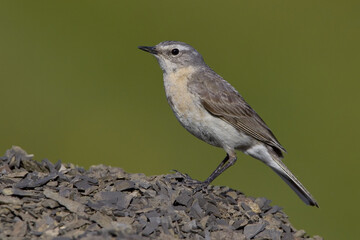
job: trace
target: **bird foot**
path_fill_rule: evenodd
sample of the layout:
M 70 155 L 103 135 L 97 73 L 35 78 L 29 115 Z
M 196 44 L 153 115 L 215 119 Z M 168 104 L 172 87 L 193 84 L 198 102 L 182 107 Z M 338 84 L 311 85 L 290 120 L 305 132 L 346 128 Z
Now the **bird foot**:
M 174 171 L 179 174 L 180 174 L 183 179 L 182 182 L 186 185 L 190 187 L 194 188 L 194 192 L 197 192 L 201 190 L 206 189 L 209 184 L 209 182 L 207 181 L 200 181 L 192 178 L 187 174 L 182 173 L 176 170 L 172 170 Z

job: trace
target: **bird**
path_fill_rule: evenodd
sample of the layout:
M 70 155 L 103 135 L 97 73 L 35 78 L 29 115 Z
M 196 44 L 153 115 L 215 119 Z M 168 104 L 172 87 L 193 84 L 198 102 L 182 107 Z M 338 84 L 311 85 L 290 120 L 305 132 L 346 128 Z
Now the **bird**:
M 307 205 L 319 207 L 315 199 L 297 178 L 291 172 L 282 161 L 283 155 L 286 151 L 276 138 L 274 134 L 262 119 L 244 99 L 234 87 L 209 67 L 205 62 L 201 54 L 194 48 L 188 44 L 178 41 L 164 41 L 154 46 L 139 46 L 138 48 L 155 56 L 163 72 L 163 78 L 166 97 L 171 109 L 182 126 L 193 135 L 207 143 L 225 150 L 226 156 L 205 181 L 195 181 L 202 187 L 206 187 L 216 178 L 237 161 L 236 151 L 238 150 L 264 163 L 280 176 L 300 198 Z

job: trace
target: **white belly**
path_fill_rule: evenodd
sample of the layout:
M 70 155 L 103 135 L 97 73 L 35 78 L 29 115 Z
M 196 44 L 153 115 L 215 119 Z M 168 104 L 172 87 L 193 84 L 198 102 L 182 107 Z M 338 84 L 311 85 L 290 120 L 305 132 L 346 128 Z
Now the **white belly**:
M 251 138 L 246 135 L 241 133 L 229 124 L 222 120 L 209 114 L 200 103 L 199 98 L 188 91 L 187 86 L 188 78 L 187 80 L 188 72 L 192 70 L 188 68 L 177 71 L 176 73 L 164 74 L 164 82 L 167 99 L 176 117 L 185 129 L 186 129 L 195 136 L 204 141 L 212 145 L 223 148 L 230 151 L 234 149 L 238 149 L 241 150 L 246 149 L 250 146 L 252 142 Z

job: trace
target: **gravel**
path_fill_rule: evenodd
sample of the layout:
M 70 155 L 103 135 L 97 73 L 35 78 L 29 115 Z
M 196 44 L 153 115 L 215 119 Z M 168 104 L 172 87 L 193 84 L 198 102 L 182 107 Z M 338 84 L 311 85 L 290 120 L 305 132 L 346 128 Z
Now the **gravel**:
M 139 173 L 127 173 L 122 169 L 101 165 L 93 166 L 88 170 L 69 164 L 63 164 L 59 160 L 55 165 L 46 159 L 40 162 L 33 160 L 34 155 L 29 154 L 18 146 L 12 146 L 0 160 L 0 239 L 54 239 L 58 240 L 79 239 L 204 239 L 271 239 L 275 240 L 284 239 L 293 240 L 308 239 L 321 240 L 320 236 L 309 237 L 304 230 L 296 230 L 291 224 L 287 216 L 279 206 L 270 206 L 271 201 L 265 198 L 256 198 L 248 197 L 239 191 L 221 186 L 209 186 L 205 189 L 196 192 L 193 187 L 184 184 L 186 176 L 178 172 L 165 175 L 149 176 Z

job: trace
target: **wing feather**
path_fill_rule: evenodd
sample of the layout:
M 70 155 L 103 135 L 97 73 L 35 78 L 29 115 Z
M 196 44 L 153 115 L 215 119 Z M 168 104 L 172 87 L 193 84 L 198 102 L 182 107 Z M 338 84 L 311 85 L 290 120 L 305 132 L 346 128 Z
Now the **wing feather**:
M 194 74 L 191 81 L 189 81 L 189 89 L 197 94 L 200 98 L 200 102 L 209 113 L 222 119 L 230 124 L 239 131 L 244 133 L 278 150 L 279 155 L 282 155 L 281 151 L 286 152 L 267 125 L 234 88 L 220 76 L 213 71 L 206 70 L 208 71 L 200 71 Z

